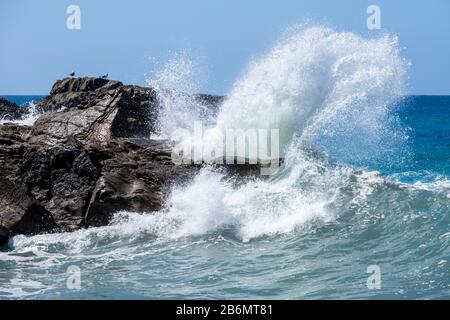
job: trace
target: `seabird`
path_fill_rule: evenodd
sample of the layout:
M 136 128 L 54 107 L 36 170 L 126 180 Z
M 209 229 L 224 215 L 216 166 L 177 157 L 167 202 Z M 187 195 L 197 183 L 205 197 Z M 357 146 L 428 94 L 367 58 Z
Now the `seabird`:
M 75 76 L 75 72 L 73 72 L 68 75 L 72 77 Z
M 107 79 L 108 77 L 108 73 L 106 74 L 101 76 L 102 79 Z

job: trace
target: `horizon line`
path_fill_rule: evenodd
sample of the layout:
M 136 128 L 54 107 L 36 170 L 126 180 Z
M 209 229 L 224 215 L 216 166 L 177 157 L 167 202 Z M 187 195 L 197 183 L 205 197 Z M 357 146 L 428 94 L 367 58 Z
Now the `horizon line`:
M 17 96 L 15 97 L 24 96 L 22 97 L 29 96 L 46 96 L 50 95 L 50 93 L 44 94 L 6 94 L 0 93 L 0 97 L 11 96 Z M 450 96 L 450 93 L 446 94 L 421 94 L 414 93 L 410 94 L 406 94 L 402 96 L 445 96 L 445 97 Z M 226 96 L 226 94 L 216 93 L 208 93 L 200 92 L 195 94 L 206 94 L 220 96 Z

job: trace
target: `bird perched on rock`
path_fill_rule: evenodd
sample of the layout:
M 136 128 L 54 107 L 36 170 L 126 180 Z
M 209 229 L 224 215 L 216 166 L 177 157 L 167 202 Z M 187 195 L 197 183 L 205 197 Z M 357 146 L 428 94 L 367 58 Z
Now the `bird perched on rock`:
M 75 72 L 72 72 L 68 75 L 72 77 L 75 76 Z
M 107 79 L 108 78 L 108 74 L 105 74 L 100 77 L 103 79 Z

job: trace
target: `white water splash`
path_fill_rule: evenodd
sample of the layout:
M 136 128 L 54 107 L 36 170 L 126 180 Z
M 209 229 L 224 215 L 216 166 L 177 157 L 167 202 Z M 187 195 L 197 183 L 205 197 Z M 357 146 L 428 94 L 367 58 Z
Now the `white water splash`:
M 199 144 L 216 144 L 215 137 L 229 129 L 237 128 L 280 129 L 280 146 L 285 158 L 286 170 L 269 180 L 256 180 L 237 188 L 227 184 L 225 175 L 205 169 L 188 187 L 173 191 L 166 218 L 179 221 L 176 234 L 200 234 L 232 224 L 240 238 L 246 241 L 255 237 L 292 231 L 313 219 L 330 220 L 336 215 L 326 208 L 333 200 L 338 189 L 347 184 L 352 171 L 342 168 L 331 168 L 316 158 L 307 156 L 304 147 L 309 147 L 319 138 L 325 136 L 337 137 L 340 148 L 350 148 L 353 142 L 362 152 L 367 147 L 373 155 L 384 146 L 379 143 L 383 139 L 394 139 L 396 132 L 389 127 L 386 121 L 392 105 L 403 93 L 403 85 L 408 63 L 401 57 L 397 39 L 388 35 L 373 39 L 365 39 L 352 33 L 340 33 L 324 27 L 295 28 L 266 54 L 251 63 L 241 79 L 237 81 L 220 110 L 215 124 L 209 128 L 201 141 L 193 141 Z M 361 184 L 361 193 L 367 194 L 372 190 L 364 179 L 358 179 L 357 183 Z M 189 127 L 185 122 L 183 128 Z
M 158 120 L 156 136 L 167 138 L 171 136 L 173 132 L 179 129 L 193 130 L 193 126 L 195 122 L 203 122 L 210 121 L 211 114 L 208 108 L 194 97 L 193 94 L 198 92 L 199 84 L 195 79 L 198 74 L 199 66 L 190 57 L 186 51 L 181 53 L 173 54 L 169 61 L 156 71 L 153 77 L 148 77 L 147 82 L 149 86 L 156 90 L 158 102 L 161 107 L 158 116 Z
M 28 103 L 27 109 L 27 113 L 20 119 L 14 120 L 9 120 L 8 117 L 4 117 L 6 118 L 0 120 L 0 124 L 11 123 L 17 124 L 19 125 L 32 126 L 37 119 L 41 114 L 37 111 L 36 104 L 32 101 Z

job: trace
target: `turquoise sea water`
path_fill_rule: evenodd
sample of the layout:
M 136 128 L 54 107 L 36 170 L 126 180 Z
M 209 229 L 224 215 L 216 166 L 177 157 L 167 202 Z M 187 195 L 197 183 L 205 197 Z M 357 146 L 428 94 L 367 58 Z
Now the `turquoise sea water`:
M 292 175 L 293 168 L 285 168 L 269 182 L 249 185 L 236 192 L 217 182 L 211 172 L 202 172 L 191 187 L 175 189 L 168 211 L 146 216 L 126 212 L 120 213 L 111 226 L 78 231 L 73 233 L 15 237 L 0 255 L 0 299 L 18 298 L 45 299 L 74 298 L 117 299 L 121 298 L 174 299 L 182 298 L 331 299 L 349 298 L 360 299 L 415 299 L 450 298 L 450 96 L 412 96 L 404 99 L 390 111 L 398 126 L 406 135 L 379 154 L 371 152 L 355 152 L 359 145 L 334 138 L 324 138 L 317 143 L 328 153 L 330 163 L 323 163 L 324 167 L 338 164 L 367 172 L 379 171 L 380 175 L 373 174 L 357 177 L 343 169 L 331 175 L 325 171 L 312 179 L 301 173 L 295 183 L 295 193 L 315 193 L 322 178 L 333 192 L 332 200 L 316 208 L 322 197 L 287 203 L 290 209 L 306 214 L 320 210 L 321 218 L 299 221 L 297 215 L 279 219 L 280 213 L 272 210 L 286 205 L 286 199 L 274 196 L 276 188 L 285 188 L 282 177 Z M 372 265 L 379 266 L 381 274 L 380 290 L 370 290 L 367 286 L 368 268 Z M 242 202 L 239 197 L 251 194 L 255 188 L 272 190 L 269 199 L 258 199 L 258 193 Z M 80 289 L 69 289 L 66 284 L 74 269 L 80 271 Z M 238 219 L 220 220 L 238 207 L 242 216 Z M 247 203 L 258 200 L 264 204 L 255 213 Z M 196 212 L 184 212 L 181 208 L 194 208 Z M 205 190 L 208 186 L 216 192 Z
M 7 100 L 15 103 L 18 105 L 22 106 L 27 105 L 31 102 L 36 103 L 43 99 L 46 96 L 40 95 L 2 95 L 4 96 L 0 96 Z

